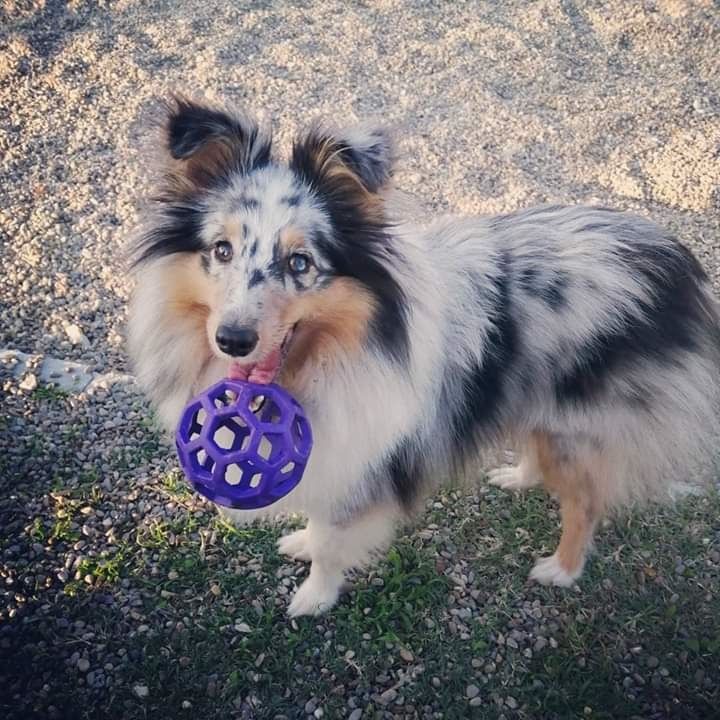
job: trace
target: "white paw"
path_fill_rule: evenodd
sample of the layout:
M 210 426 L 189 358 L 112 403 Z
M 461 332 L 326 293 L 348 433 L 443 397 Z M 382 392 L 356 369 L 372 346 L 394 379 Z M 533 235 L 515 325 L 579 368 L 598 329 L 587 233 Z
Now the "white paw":
M 311 555 L 308 547 L 309 543 L 308 530 L 306 528 L 291 533 L 280 538 L 277 543 L 279 553 L 301 561 L 311 561 Z
M 288 609 L 288 616 L 295 617 L 306 615 L 316 616 L 326 612 L 335 605 L 339 597 L 342 580 L 312 571 L 310 575 L 297 590 Z
M 517 491 L 529 488 L 538 485 L 539 481 L 526 473 L 521 466 L 513 466 L 511 467 L 503 467 L 492 470 L 488 473 L 488 479 L 489 483 L 503 489 Z
M 538 560 L 530 573 L 530 578 L 544 585 L 553 585 L 561 587 L 570 587 L 574 582 L 582 573 L 583 563 L 580 563 L 579 567 L 571 573 L 567 571 L 561 566 L 556 554 Z

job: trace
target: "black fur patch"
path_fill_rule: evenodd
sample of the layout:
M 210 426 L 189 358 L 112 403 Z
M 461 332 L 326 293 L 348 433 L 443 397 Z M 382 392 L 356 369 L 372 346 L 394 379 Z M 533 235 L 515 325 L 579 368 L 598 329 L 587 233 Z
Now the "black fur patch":
M 268 275 L 274 279 L 281 281 L 285 286 L 285 261 L 282 252 L 280 241 L 276 240 L 273 246 L 272 260 L 268 268 Z
M 259 240 L 255 239 L 249 249 L 249 256 L 253 258 L 256 254 L 258 249 L 258 241 Z
M 559 310 L 567 305 L 567 297 L 566 292 L 570 283 L 568 273 L 556 272 L 541 289 L 540 296 L 549 307 L 554 310 Z
M 632 274 L 643 277 L 654 298 L 650 301 L 638 303 L 639 315 L 620 314 L 616 321 L 616 330 L 598 333 L 592 340 L 578 350 L 572 368 L 555 381 L 555 396 L 559 404 L 589 401 L 602 391 L 611 375 L 649 359 L 662 364 L 670 364 L 676 361 L 675 351 L 694 351 L 698 349 L 701 338 L 707 334 L 708 318 L 716 313 L 709 309 L 699 286 L 707 278 L 696 258 L 683 246 L 677 243 L 673 248 L 663 244 L 642 241 L 636 234 L 635 241 L 624 244 L 618 252 L 618 262 L 629 267 Z
M 361 283 L 377 299 L 377 310 L 371 326 L 372 337 L 382 351 L 397 362 L 406 363 L 409 355 L 409 342 L 407 322 L 407 302 L 401 286 L 395 277 L 392 267 L 403 262 L 382 219 L 369 216 L 364 207 L 365 192 L 344 173 L 329 173 L 317 167 L 317 156 L 322 153 L 328 138 L 312 135 L 294 146 L 290 166 L 300 180 L 308 186 L 323 204 L 333 228 L 332 238 L 318 232 L 314 242 L 337 275 L 350 277 Z
M 258 199 L 242 196 L 233 201 L 233 210 L 241 211 L 254 210 L 258 209 L 260 205 L 260 201 Z
M 549 275 L 543 274 L 538 266 L 527 266 L 519 273 L 517 283 L 527 294 L 543 301 L 553 310 L 559 310 L 567 305 L 567 296 L 566 291 L 570 284 L 570 279 L 567 273 L 560 271 L 551 271 Z
M 264 273 L 259 269 L 255 269 L 252 273 L 248 282 L 248 288 L 251 289 L 256 286 L 264 282 L 266 278 Z
M 190 201 L 186 204 L 178 205 L 169 205 L 164 208 L 162 215 L 163 220 L 140 240 L 140 250 L 134 264 L 138 265 L 148 260 L 178 253 L 190 253 L 202 251 L 205 247 L 200 236 L 204 212 Z
M 456 410 L 451 417 L 451 439 L 463 458 L 475 449 L 479 432 L 483 430 L 496 431 L 499 412 L 504 396 L 504 385 L 516 354 L 518 333 L 512 312 L 511 277 L 511 261 L 509 253 L 504 252 L 498 264 L 498 275 L 484 279 L 476 285 L 494 285 L 494 305 L 489 312 L 493 325 L 485 342 L 482 364 L 461 371 L 459 388 L 457 384 L 457 376 L 450 377 L 444 393 L 462 393 L 460 401 L 448 398 L 445 402 Z
M 302 198 L 300 194 L 295 194 L 290 196 L 283 196 L 280 201 L 290 207 L 297 207 L 300 203 Z
M 410 442 L 403 440 L 391 454 L 386 463 L 387 470 L 393 493 L 403 507 L 410 509 L 417 498 L 422 480 L 422 470 L 420 461 L 417 455 L 413 450 Z

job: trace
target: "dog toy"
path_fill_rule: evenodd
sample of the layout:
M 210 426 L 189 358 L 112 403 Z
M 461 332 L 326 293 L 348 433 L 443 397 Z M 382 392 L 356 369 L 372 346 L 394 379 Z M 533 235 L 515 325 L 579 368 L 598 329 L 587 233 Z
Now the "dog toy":
M 301 406 L 287 391 L 275 384 L 263 385 L 237 380 L 225 379 L 202 392 L 188 404 L 183 413 L 176 432 L 176 448 L 182 468 L 195 490 L 217 504 L 237 509 L 256 509 L 270 505 L 289 493 L 300 482 L 312 449 L 312 436 L 309 422 Z

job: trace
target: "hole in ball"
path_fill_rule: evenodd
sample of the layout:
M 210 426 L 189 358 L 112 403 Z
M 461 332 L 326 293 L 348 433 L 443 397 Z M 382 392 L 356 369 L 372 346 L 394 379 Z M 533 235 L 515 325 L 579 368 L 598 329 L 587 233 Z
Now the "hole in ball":
M 246 450 L 250 442 L 251 431 L 243 419 L 236 416 L 223 419 L 213 434 L 213 440 L 220 449 L 228 451 Z
M 207 453 L 204 449 L 201 448 L 194 452 L 192 456 L 195 462 L 199 468 L 207 471 L 212 472 L 214 465 L 214 461 Z
M 236 463 L 231 463 L 226 467 L 224 476 L 225 482 L 231 485 L 235 485 L 239 484 L 242 479 L 243 475 L 243 471 L 241 467 Z

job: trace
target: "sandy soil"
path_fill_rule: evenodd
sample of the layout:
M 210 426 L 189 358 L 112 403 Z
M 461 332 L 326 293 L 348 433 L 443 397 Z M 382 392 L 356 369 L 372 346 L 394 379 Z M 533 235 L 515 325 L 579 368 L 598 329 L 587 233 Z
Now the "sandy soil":
M 2 234 L 0 288 L 0 346 L 67 356 L 96 365 L 98 370 L 123 366 L 122 334 L 127 286 L 120 253 L 133 222 L 146 171 L 140 151 L 143 125 L 155 99 L 172 90 L 206 94 L 249 108 L 271 121 L 285 150 L 293 133 L 317 116 L 351 120 L 375 116 L 399 128 L 403 165 L 397 181 L 432 211 L 491 213 L 541 201 L 592 201 L 637 210 L 665 223 L 699 253 L 705 266 L 717 276 L 720 235 L 720 14 L 712 2 L 671 1 L 602 3 L 543 0 L 536 2 L 223 2 L 74 2 L 5 0 L 0 11 L 0 230 Z M 89 342 L 79 339 L 71 325 L 77 325 Z

